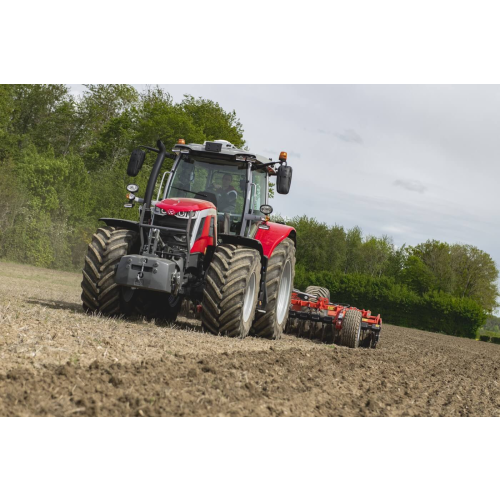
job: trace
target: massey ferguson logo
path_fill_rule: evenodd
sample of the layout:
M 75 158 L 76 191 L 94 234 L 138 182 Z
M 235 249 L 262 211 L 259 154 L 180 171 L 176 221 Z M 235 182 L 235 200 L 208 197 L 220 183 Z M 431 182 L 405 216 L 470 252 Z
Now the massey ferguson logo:
M 171 209 L 168 209 L 167 212 L 168 215 L 175 215 L 175 210 Z

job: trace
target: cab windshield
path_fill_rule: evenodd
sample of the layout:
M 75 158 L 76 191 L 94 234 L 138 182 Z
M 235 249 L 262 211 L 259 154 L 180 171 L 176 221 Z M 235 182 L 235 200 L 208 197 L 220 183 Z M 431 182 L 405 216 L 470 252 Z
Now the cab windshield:
M 220 228 L 225 228 L 224 232 L 231 234 L 238 234 L 241 227 L 245 198 L 245 193 L 247 177 L 247 171 L 245 165 L 239 166 L 232 163 L 219 160 L 199 159 L 183 156 L 176 168 L 171 181 L 165 189 L 164 198 L 195 198 L 210 201 L 216 206 L 218 214 L 218 223 Z

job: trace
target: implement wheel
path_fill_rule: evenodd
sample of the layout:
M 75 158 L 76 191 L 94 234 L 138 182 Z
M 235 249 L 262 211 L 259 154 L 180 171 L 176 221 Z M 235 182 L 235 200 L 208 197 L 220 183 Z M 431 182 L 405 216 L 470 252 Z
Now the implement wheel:
M 329 302 L 330 300 L 330 291 L 326 288 L 321 287 L 317 286 L 308 286 L 305 291 L 306 294 L 316 296 L 316 297 L 327 298 Z M 315 302 L 318 300 L 312 297 L 311 298 L 311 302 Z
M 267 295 L 267 305 L 265 313 L 256 318 L 252 326 L 252 333 L 257 336 L 275 340 L 280 338 L 288 318 L 295 271 L 295 247 L 292 239 L 286 238 L 275 249 L 269 261 L 266 275 Z
M 88 248 L 83 271 L 82 290 L 81 298 L 85 312 L 90 313 L 100 313 L 104 315 L 115 315 L 132 313 L 134 307 L 130 307 L 133 300 L 132 294 L 127 289 L 122 296 L 122 287 L 115 283 L 115 271 L 114 267 L 122 257 L 138 250 L 138 232 L 116 227 L 105 227 L 97 229 Z
M 361 330 L 362 316 L 361 311 L 353 310 L 347 310 L 347 311 L 343 320 L 342 326 L 340 334 L 340 345 L 352 348 L 356 348 L 359 346 Z
M 242 338 L 248 335 L 255 313 L 261 276 L 261 259 L 258 251 L 247 247 L 228 244 L 218 245 L 206 274 L 206 284 L 203 294 L 201 319 L 203 327 L 213 333 Z

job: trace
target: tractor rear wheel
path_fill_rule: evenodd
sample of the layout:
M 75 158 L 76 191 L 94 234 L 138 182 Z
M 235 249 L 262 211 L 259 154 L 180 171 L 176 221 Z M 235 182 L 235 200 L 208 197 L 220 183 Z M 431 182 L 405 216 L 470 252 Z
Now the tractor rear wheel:
M 206 282 L 203 294 L 201 318 L 203 327 L 213 333 L 242 338 L 247 336 L 255 316 L 261 273 L 261 259 L 258 251 L 247 247 L 227 244 L 217 246 L 206 274 Z
M 267 303 L 266 312 L 259 317 L 257 317 L 252 326 L 252 333 L 257 336 L 276 340 L 280 338 L 288 318 L 295 271 L 295 246 L 293 242 L 290 238 L 285 238 L 275 249 L 268 263 L 266 276 L 267 296 Z
M 305 291 L 306 294 L 328 299 L 329 302 L 330 300 L 330 292 L 327 288 L 316 286 L 308 286 Z M 316 300 L 311 300 L 311 302 L 316 302 Z
M 126 314 L 133 311 L 124 300 L 121 293 L 121 287 L 114 282 L 115 266 L 123 256 L 138 250 L 138 232 L 117 227 L 104 227 L 97 229 L 88 248 L 83 271 L 82 290 L 81 298 L 84 310 L 88 313 L 100 313 L 104 315 L 111 315 Z
M 362 319 L 362 315 L 361 311 L 353 310 L 347 310 L 344 318 L 342 324 L 340 335 L 340 344 L 347 347 L 354 348 L 359 347 Z

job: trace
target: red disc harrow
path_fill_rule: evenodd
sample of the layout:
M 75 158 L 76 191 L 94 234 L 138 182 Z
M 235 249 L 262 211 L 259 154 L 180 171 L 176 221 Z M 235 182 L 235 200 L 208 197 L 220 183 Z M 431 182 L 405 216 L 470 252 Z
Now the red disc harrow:
M 311 338 L 318 338 L 322 341 L 331 342 L 353 348 L 360 347 L 368 347 L 375 348 L 379 340 L 382 323 L 380 315 L 372 315 L 371 311 L 352 307 L 348 304 L 332 303 L 327 298 L 308 294 L 294 289 L 292 295 L 288 323 L 286 327 L 286 332 Z

